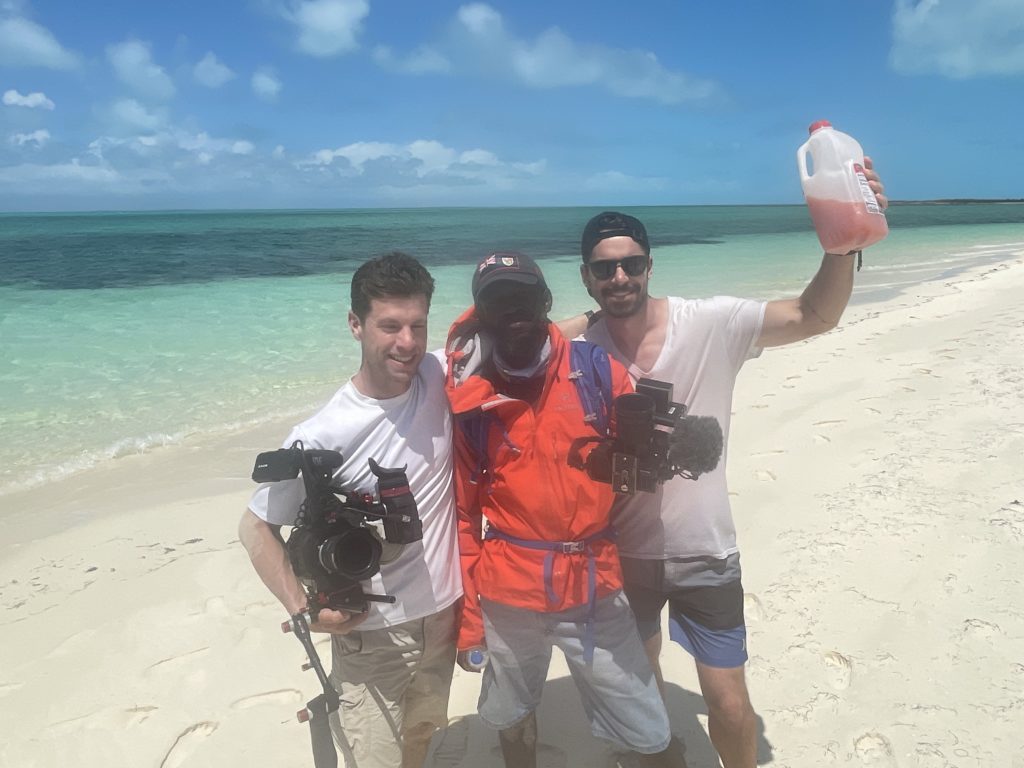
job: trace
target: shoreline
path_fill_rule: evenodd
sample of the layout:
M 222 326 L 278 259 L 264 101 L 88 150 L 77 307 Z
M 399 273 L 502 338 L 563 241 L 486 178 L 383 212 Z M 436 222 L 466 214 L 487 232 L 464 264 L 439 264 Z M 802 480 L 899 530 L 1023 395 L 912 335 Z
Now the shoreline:
M 826 336 L 768 351 L 745 365 L 737 389 L 728 473 L 743 560 L 750 658 L 748 680 L 759 721 L 759 758 L 796 766 L 852 763 L 882 765 L 998 764 L 1020 747 L 1017 723 L 1024 704 L 1024 579 L 1017 573 L 1024 536 L 1024 381 L 1019 350 L 1024 348 L 1024 253 L 1024 248 L 1003 260 L 916 285 L 885 301 L 851 305 L 840 326 Z M 318 688 L 314 677 L 301 674 L 302 646 L 278 630 L 283 611 L 254 574 L 234 531 L 253 484 L 247 477 L 256 454 L 280 444 L 279 423 L 127 458 L 52 485 L 1 497 L 8 530 L 0 550 L 0 658 L 0 764 L 23 766 L 190 765 L 309 764 L 308 734 L 292 715 Z M 575 691 L 556 653 L 539 714 L 542 765 L 612 766 L 609 748 L 589 736 Z M 449 712 L 454 725 L 436 738 L 431 768 L 501 766 L 496 737 L 475 715 L 477 678 L 456 669 Z M 674 731 L 684 739 L 691 766 L 713 764 L 692 660 L 668 641 L 662 658 Z
M 282 436 L 297 422 L 320 407 L 336 390 L 333 383 L 308 392 L 305 405 L 297 405 L 295 399 L 265 420 L 233 419 L 206 429 L 183 427 L 173 434 L 152 433 L 122 437 L 114 444 L 87 450 L 54 466 L 26 475 L 0 488 L 0 515 L 11 515 L 7 510 L 28 508 L 32 503 L 29 497 L 50 485 L 86 482 L 92 473 L 105 474 L 120 465 L 148 455 L 167 455 L 171 461 L 176 460 L 176 452 L 203 450 L 204 446 L 229 445 L 232 439 L 245 440 L 247 435 L 263 433 L 266 429 L 277 429 Z M 875 266 L 868 261 L 865 270 L 856 276 L 850 308 L 891 301 L 920 285 L 951 279 L 970 271 L 1013 260 L 1015 249 L 1024 248 L 1024 242 L 1016 243 L 961 245 L 945 262 L 951 265 L 939 268 L 936 263 Z M 580 312 L 593 304 L 589 298 L 580 293 L 564 297 L 564 315 Z M 750 296 L 770 300 L 783 296 L 770 292 L 760 297 L 755 293 Z M 876 285 L 881 273 L 888 280 Z M 784 295 L 796 295 L 797 289 Z M 749 295 L 738 291 L 735 295 Z

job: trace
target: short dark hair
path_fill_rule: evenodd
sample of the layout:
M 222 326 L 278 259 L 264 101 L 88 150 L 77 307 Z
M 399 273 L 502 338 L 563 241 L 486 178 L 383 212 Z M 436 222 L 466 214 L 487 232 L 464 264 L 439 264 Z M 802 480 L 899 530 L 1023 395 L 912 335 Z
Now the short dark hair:
M 643 249 L 646 255 L 650 256 L 651 247 L 645 227 L 637 218 L 620 212 L 612 211 L 606 211 L 591 218 L 585 226 L 581 239 L 581 255 L 584 263 L 589 262 L 594 248 L 603 239 L 619 236 L 628 236 L 638 243 Z
M 413 257 L 401 252 L 396 251 L 369 260 L 360 266 L 352 277 L 351 288 L 351 309 L 361 321 L 369 314 L 372 300 L 388 298 L 408 298 L 418 295 L 425 296 L 429 308 L 435 284 L 430 274 L 422 264 Z

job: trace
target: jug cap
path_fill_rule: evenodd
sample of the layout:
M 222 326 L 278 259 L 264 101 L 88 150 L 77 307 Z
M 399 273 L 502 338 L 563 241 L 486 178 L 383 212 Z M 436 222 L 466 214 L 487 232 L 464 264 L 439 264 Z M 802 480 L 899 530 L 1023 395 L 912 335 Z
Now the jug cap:
M 818 120 L 810 125 L 808 129 L 810 135 L 814 133 L 821 128 L 832 127 L 831 123 L 827 120 Z

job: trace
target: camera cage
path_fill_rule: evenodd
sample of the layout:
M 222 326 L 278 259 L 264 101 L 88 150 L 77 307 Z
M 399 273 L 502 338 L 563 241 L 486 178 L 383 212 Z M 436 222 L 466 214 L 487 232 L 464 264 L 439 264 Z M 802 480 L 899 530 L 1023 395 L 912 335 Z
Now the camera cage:
M 614 401 L 615 422 L 614 434 L 608 437 L 585 437 L 575 440 L 569 452 L 568 464 L 587 472 L 592 479 L 610 484 L 618 495 L 634 495 L 637 491 L 654 492 L 659 485 L 676 476 L 694 480 L 716 467 L 721 456 L 723 439 L 720 426 L 715 418 L 689 415 L 686 405 L 673 401 L 673 384 L 668 382 L 645 378 L 638 381 L 634 392 L 620 395 Z M 583 446 L 597 442 L 584 459 Z
M 262 453 L 257 458 L 252 477 L 255 482 L 275 482 L 302 477 L 306 495 L 284 547 L 293 570 L 306 590 L 310 621 L 315 621 L 318 611 L 325 608 L 365 613 L 370 602 L 394 602 L 394 597 L 363 592 L 361 583 L 377 573 L 381 565 L 395 559 L 405 545 L 422 539 L 422 526 L 404 468 L 384 468 L 372 459 L 368 460 L 370 470 L 377 479 L 377 495 L 346 489 L 334 483 L 334 474 L 345 463 L 341 452 L 325 449 L 309 449 L 298 439 L 290 447 Z

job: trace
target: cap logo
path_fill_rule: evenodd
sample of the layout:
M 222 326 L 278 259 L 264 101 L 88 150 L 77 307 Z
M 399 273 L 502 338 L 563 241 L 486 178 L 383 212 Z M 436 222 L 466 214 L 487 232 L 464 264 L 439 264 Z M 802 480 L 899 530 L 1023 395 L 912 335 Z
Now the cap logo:
M 516 261 L 514 257 L 507 256 L 503 256 L 501 259 L 502 264 L 507 267 L 511 267 L 514 266 Z

